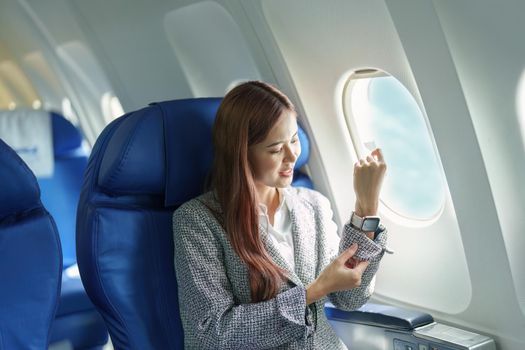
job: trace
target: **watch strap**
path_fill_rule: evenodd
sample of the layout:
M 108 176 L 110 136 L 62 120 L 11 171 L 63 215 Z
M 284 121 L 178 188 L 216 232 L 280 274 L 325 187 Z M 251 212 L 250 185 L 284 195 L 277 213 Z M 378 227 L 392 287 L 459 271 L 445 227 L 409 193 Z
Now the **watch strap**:
M 369 216 L 361 217 L 354 212 L 353 211 L 350 221 L 351 226 L 361 231 L 372 232 L 373 232 L 377 231 L 380 225 L 380 221 L 379 217 L 375 216 Z M 377 225 L 369 228 L 364 228 L 366 225 L 367 220 L 375 220 Z M 375 233 L 374 238 L 377 237 Z
M 353 212 L 351 216 L 351 218 L 350 222 L 353 227 L 360 230 L 362 229 L 363 219 L 364 218 L 362 218 Z

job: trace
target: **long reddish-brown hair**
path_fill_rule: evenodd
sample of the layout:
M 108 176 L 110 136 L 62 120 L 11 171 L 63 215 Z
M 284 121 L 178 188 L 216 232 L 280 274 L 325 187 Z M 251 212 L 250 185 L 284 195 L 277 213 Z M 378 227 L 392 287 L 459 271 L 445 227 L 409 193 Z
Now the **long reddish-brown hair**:
M 226 94 L 218 110 L 213 130 L 213 138 L 215 153 L 211 184 L 217 195 L 222 211 L 221 220 L 233 248 L 248 268 L 252 303 L 270 299 L 277 295 L 281 283 L 285 277 L 285 272 L 275 264 L 266 250 L 259 233 L 259 222 L 257 194 L 249 158 L 249 147 L 263 141 L 281 116 L 286 111 L 295 111 L 294 106 L 284 94 L 269 84 L 258 81 L 249 81 L 234 88 Z

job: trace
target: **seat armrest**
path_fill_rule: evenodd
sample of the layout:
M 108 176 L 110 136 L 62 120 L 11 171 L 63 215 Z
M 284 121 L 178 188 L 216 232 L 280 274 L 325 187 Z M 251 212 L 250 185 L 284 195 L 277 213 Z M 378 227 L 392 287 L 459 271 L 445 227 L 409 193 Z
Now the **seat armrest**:
M 400 308 L 392 306 L 379 304 L 369 303 L 354 311 L 346 311 L 338 309 L 331 303 L 325 303 L 325 314 L 329 320 L 373 326 L 394 330 L 410 331 L 416 328 L 433 323 L 434 321 L 433 317 L 429 314 L 414 310 Z

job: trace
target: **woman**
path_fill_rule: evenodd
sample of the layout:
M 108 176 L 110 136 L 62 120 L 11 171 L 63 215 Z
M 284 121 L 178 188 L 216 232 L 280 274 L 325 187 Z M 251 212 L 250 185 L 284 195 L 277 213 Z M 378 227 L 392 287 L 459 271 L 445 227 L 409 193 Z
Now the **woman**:
M 296 115 L 294 107 L 287 97 L 275 88 L 263 82 L 253 81 L 238 85 L 226 95 L 219 108 L 213 131 L 215 153 L 211 191 L 184 204 L 174 214 L 175 267 L 179 289 L 179 304 L 187 349 L 347 349 L 329 326 L 322 307 L 328 299 L 338 308 L 352 310 L 364 304 L 371 295 L 371 282 L 384 252 L 387 236 L 383 227 L 373 232 L 364 232 L 347 222 L 339 239 L 328 200 L 316 191 L 290 187 L 294 165 L 300 153 Z M 377 149 L 354 165 L 354 188 L 357 198 L 353 222 L 359 227 L 359 217 L 376 215 L 380 189 L 386 168 L 381 152 Z

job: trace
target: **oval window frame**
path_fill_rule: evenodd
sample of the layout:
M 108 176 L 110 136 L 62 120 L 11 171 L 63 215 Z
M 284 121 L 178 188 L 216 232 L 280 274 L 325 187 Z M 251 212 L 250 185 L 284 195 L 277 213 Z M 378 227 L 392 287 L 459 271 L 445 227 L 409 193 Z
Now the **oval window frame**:
M 439 155 L 436 149 L 435 144 L 424 109 L 408 88 L 397 77 L 383 69 L 372 67 L 361 67 L 363 68 L 353 69 L 348 73 L 343 85 L 341 97 L 342 112 L 357 160 L 369 152 L 364 145 L 364 141 L 359 133 L 351 102 L 352 98 L 352 89 L 358 79 L 369 79 L 381 77 L 392 77 L 406 89 L 418 107 L 420 114 L 424 118 L 424 122 L 427 126 L 428 136 L 433 147 L 435 157 L 440 173 L 440 177 L 442 181 L 443 191 L 441 191 L 441 198 L 439 207 L 431 216 L 424 218 L 420 218 L 413 216 L 409 216 L 397 210 L 380 196 L 380 203 L 381 213 L 388 216 L 391 219 L 402 225 L 412 227 L 424 227 L 432 225 L 439 220 L 445 209 L 447 199 L 448 187 Z

